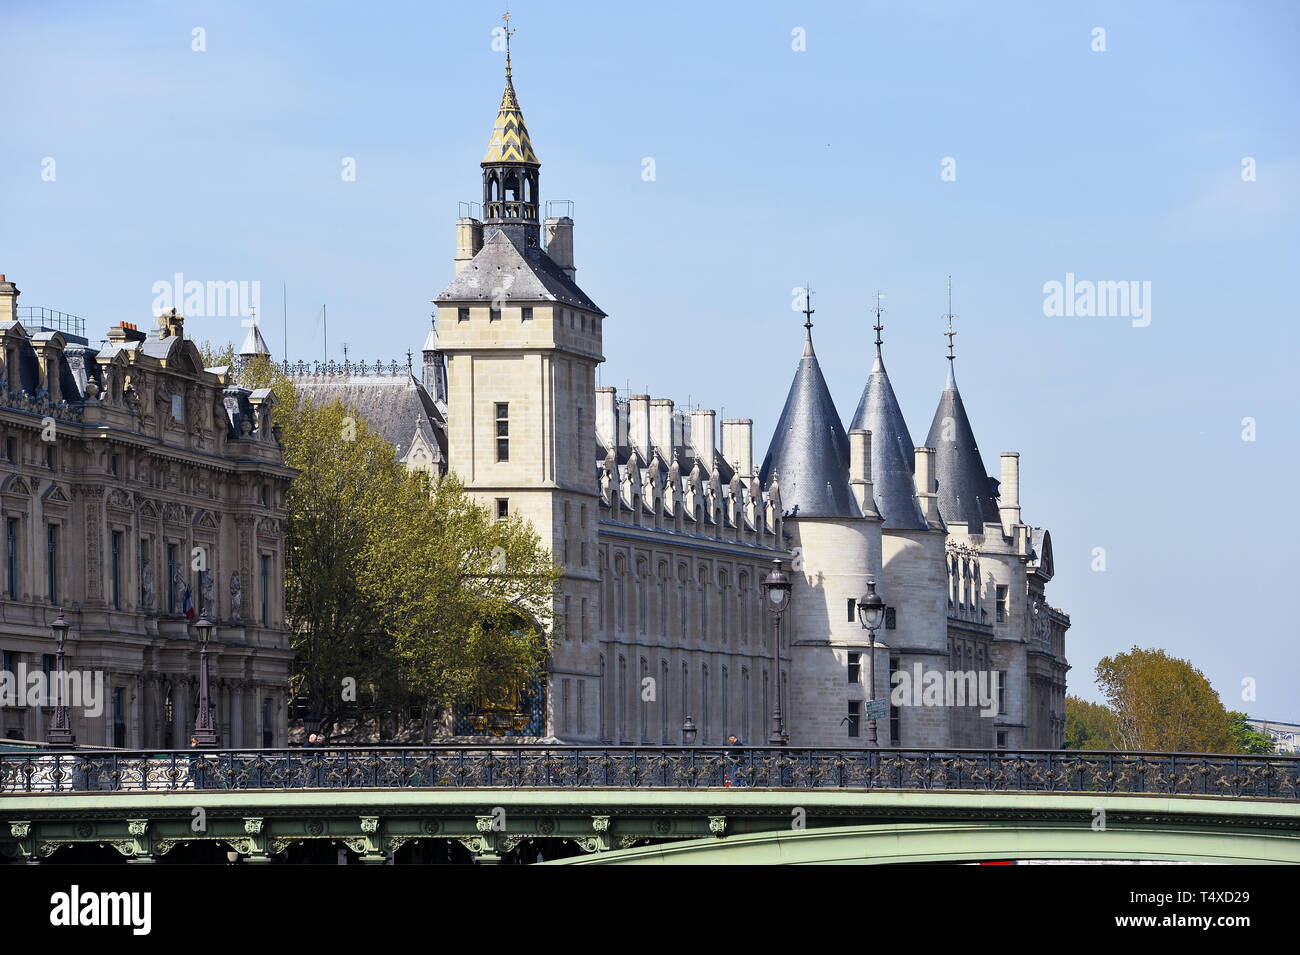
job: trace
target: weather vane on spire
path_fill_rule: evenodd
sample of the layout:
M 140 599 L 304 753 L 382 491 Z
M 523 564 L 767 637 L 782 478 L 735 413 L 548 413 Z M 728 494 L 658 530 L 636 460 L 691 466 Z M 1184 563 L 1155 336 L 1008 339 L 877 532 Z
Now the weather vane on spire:
M 507 65 L 506 74 L 508 80 L 511 75 L 510 38 L 515 31 L 510 29 L 510 15 L 507 4 L 506 12 L 501 16 L 505 24 L 504 29 L 507 57 Z
M 947 357 L 950 362 L 954 361 L 953 338 L 957 334 L 953 329 L 952 320 L 958 317 L 951 312 L 951 294 L 952 290 L 951 275 L 948 278 L 948 313 L 940 317 L 948 319 L 948 329 L 944 334 L 949 339 L 948 346 L 949 354 Z
M 881 301 L 885 294 L 878 291 L 876 294 L 876 304 L 874 310 L 876 317 L 876 323 L 873 327 L 876 332 L 876 338 L 874 344 L 876 345 L 878 356 L 879 356 L 883 341 L 880 334 L 883 329 L 883 324 L 881 319 L 884 309 Z
M 804 326 L 809 332 L 813 326 L 811 317 L 815 310 L 811 306 L 811 300 L 813 293 L 811 286 L 805 286 L 805 306 L 803 310 L 806 319 Z

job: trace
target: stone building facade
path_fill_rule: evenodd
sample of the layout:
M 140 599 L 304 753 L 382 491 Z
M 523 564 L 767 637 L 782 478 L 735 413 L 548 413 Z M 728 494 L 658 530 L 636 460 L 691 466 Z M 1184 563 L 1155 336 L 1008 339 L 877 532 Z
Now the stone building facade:
M 19 309 L 17 287 L 0 275 L 0 529 L 6 540 L 0 581 L 0 639 L 4 672 L 51 670 L 56 646 L 50 628 L 61 608 L 69 625 L 66 667 L 81 674 L 102 674 L 103 698 L 99 714 L 75 706 L 70 713 L 73 734 L 80 745 L 159 749 L 188 747 L 198 705 L 198 639 L 186 614 L 186 591 L 195 615 L 205 613 L 215 625 L 208 653 L 219 739 L 226 746 L 284 746 L 287 684 L 292 655 L 284 622 L 285 494 L 294 472 L 285 466 L 274 420 L 274 395 L 236 387 L 227 368 L 206 369 L 178 313 L 162 315 L 148 334 L 127 323 L 108 329 L 106 345 L 93 347 L 79 329 L 39 308 Z M 39 705 L 14 705 L 0 710 L 0 736 L 43 741 L 53 710 Z
M 1059 747 L 1063 741 L 1066 616 L 1045 604 L 1044 587 L 1052 572 L 1048 533 L 1020 522 L 1017 455 L 1004 456 L 1002 485 L 986 475 L 951 378 L 925 444 L 914 445 L 884 368 L 880 339 L 851 428 L 846 432 L 816 360 L 810 308 L 802 351 L 786 405 L 761 466 L 755 467 L 751 419 L 718 420 L 712 410 L 678 411 L 671 400 L 595 387 L 606 314 L 577 284 L 572 217 L 542 215 L 539 167 L 506 61 L 506 85 L 482 171 L 482 216 L 457 219 L 454 279 L 437 298 L 441 330 L 424 346 L 425 387 L 445 390 L 446 464 L 495 515 L 521 514 L 530 520 L 565 571 L 554 609 L 555 632 L 547 691 L 546 733 L 569 743 L 678 744 L 689 716 L 702 743 L 768 741 L 779 684 L 784 729 L 792 746 L 867 746 L 866 702 L 888 698 L 895 674 L 971 672 L 997 684 L 997 705 L 892 705 L 877 727 L 880 746 Z M 777 559 L 795 579 L 790 608 L 782 620 L 779 653 L 760 584 Z M 889 607 L 873 653 L 854 609 L 870 578 Z

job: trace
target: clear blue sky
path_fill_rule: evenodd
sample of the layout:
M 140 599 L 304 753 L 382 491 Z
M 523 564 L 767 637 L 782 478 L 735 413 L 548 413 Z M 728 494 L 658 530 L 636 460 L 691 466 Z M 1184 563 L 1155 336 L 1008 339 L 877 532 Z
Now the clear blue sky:
M 1057 572 L 1049 598 L 1072 614 L 1070 691 L 1097 699 L 1092 672 L 1099 657 L 1136 645 L 1164 647 L 1202 667 L 1229 706 L 1274 719 L 1300 719 L 1300 647 L 1294 549 L 1300 518 L 1292 485 L 1300 469 L 1296 393 L 1300 6 L 1290 3 L 575 4 L 516 0 L 515 84 L 542 167 L 541 198 L 575 200 L 577 278 L 607 313 L 603 381 L 755 418 L 757 455 L 765 449 L 802 347 L 790 289 L 807 281 L 817 289 L 815 341 L 843 418 L 851 416 L 870 366 L 869 293 L 886 292 L 886 363 L 914 437 L 923 439 L 944 383 L 945 279 L 953 274 L 959 383 L 990 473 L 1003 449 L 1021 451 L 1024 519 L 1053 531 Z M 0 15 L 4 131 L 0 137 L 0 268 L 19 283 L 26 303 L 85 315 L 93 338 L 123 319 L 149 325 L 154 283 L 181 271 L 188 279 L 262 282 L 266 337 L 281 352 L 280 283 L 288 283 L 290 355 L 320 357 L 319 306 L 329 303 L 331 357 L 391 358 L 423 343 L 432 299 L 451 278 L 457 201 L 479 199 L 479 169 L 503 86 L 504 57 L 490 48 L 497 3 L 7 3 Z M 1151 325 L 1136 329 L 1127 318 L 1044 317 L 1044 282 L 1084 279 L 1151 281 Z M 192 320 L 194 338 L 241 339 L 237 318 Z M 341 181 L 342 158 L 356 158 L 357 181 Z M 1257 680 L 1257 701 L 1241 701 L 1242 679 Z M 1257 441 L 1240 439 L 1245 416 L 1257 419 Z M 1257 181 L 1242 181 L 1242 158 L 1256 159 Z M 941 181 L 943 157 L 956 159 L 956 181 Z M 1092 571 L 1093 548 L 1106 548 L 1106 572 Z M 1106 29 L 1106 52 L 1093 52 L 1093 27 Z M 806 51 L 792 51 L 793 29 L 806 30 Z M 643 158 L 654 157 L 657 179 L 642 180 Z M 206 52 L 192 51 L 194 28 L 205 30 Z M 42 181 L 44 158 L 55 159 L 56 180 Z

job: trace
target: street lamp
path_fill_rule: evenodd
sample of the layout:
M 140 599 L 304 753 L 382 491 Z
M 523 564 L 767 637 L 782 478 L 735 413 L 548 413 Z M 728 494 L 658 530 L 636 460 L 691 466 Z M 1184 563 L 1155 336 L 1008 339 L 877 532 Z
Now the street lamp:
M 773 559 L 773 570 L 762 580 L 762 587 L 765 592 L 767 609 L 774 621 L 773 665 L 774 685 L 772 726 L 768 741 L 771 746 L 780 746 L 786 744 L 781 709 L 781 681 L 779 653 L 780 649 L 780 621 L 789 604 L 789 598 L 792 587 L 790 578 L 782 572 L 780 559 Z
M 57 646 L 57 665 L 55 707 L 53 716 L 47 734 L 47 740 L 52 747 L 73 748 L 74 739 L 71 733 L 69 714 L 64 701 L 63 691 L 66 679 L 65 672 L 65 642 L 69 627 L 61 608 L 58 616 L 51 626 Z
M 208 644 L 213 626 L 204 613 L 194 625 L 199 637 L 201 647 L 200 658 L 200 695 L 193 736 L 198 748 L 214 748 L 218 746 L 218 740 L 214 725 L 213 715 L 209 702 Z
M 874 661 L 874 651 L 875 633 L 883 625 L 885 614 L 885 605 L 881 597 L 876 593 L 874 576 L 867 576 L 867 593 L 857 600 L 857 609 L 861 626 L 868 631 L 868 707 L 873 707 L 875 700 Z M 869 743 L 874 749 L 877 745 L 877 727 L 875 719 L 873 715 L 869 719 Z
M 681 732 L 684 745 L 694 745 L 697 734 L 697 728 L 692 716 L 687 716 L 682 726 Z

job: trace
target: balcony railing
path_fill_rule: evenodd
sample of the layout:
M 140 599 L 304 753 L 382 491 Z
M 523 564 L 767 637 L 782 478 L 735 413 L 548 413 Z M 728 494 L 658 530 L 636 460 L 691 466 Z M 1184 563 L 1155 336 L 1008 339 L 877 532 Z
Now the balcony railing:
M 1300 757 L 1122 752 L 880 749 L 868 750 L 773 748 L 529 746 L 428 747 L 144 752 L 98 751 L 0 753 L 0 795 L 30 792 L 144 792 L 178 790 L 403 789 L 529 788 L 542 789 L 613 788 L 691 789 L 713 787 L 861 790 L 964 790 L 1010 792 L 1075 792 L 1105 794 L 1202 795 L 1300 800 Z
M 35 306 L 21 306 L 16 309 L 17 320 L 27 327 L 41 326 L 85 338 L 85 320 L 81 317 L 57 310 Z

